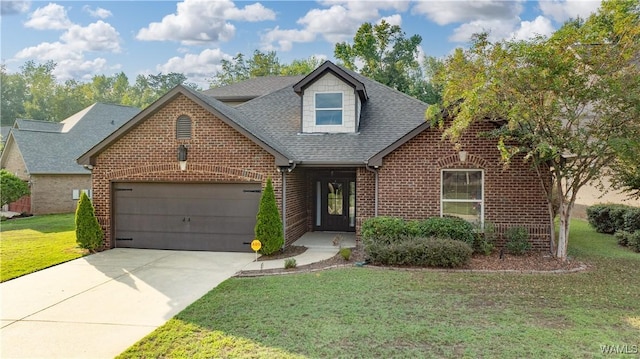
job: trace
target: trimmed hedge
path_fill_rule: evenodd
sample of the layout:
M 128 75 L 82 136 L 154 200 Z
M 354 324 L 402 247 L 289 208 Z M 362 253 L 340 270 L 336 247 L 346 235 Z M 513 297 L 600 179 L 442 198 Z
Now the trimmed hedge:
M 469 245 L 461 241 L 449 239 L 438 238 L 404 237 L 391 242 L 384 238 L 369 238 L 364 241 L 365 252 L 371 261 L 376 264 L 406 266 L 421 266 L 454 268 L 465 265 L 471 257 L 473 250 Z
M 630 232 L 640 229 L 640 208 L 633 207 L 619 204 L 597 204 L 587 208 L 587 216 L 589 224 L 598 232 L 603 233 L 612 234 L 620 230 L 626 230 Z
M 423 220 L 418 220 L 406 221 L 402 218 L 390 217 L 375 217 L 364 222 L 361 229 L 361 235 L 363 239 L 375 238 L 379 239 L 383 238 L 389 243 L 408 237 L 434 237 L 451 239 L 461 241 L 473 246 L 476 239 L 473 225 L 463 219 L 455 217 L 433 217 Z
M 476 238 L 473 225 L 465 220 L 457 217 L 433 217 L 419 221 L 409 221 L 408 228 L 409 235 L 416 237 L 432 237 L 452 239 L 464 242 L 471 246 L 474 244 Z

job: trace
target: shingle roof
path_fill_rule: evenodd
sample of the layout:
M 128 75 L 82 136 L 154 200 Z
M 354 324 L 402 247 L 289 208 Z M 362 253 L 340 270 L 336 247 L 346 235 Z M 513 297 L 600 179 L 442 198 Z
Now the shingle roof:
M 20 123 L 18 128 L 13 128 L 12 135 L 23 157 L 28 171 L 32 174 L 84 174 L 89 172 L 76 162 L 76 158 L 114 131 L 140 111 L 140 109 L 126 106 L 97 103 L 81 111 L 83 115 L 79 118 L 69 117 L 74 119 L 73 127 L 67 126 L 67 132 L 61 132 L 65 123 L 60 123 L 59 130 L 55 132 L 37 130 L 38 126 L 22 126 L 26 123 L 31 124 L 38 121 L 29 121 Z
M 138 122 L 143 121 L 180 94 L 185 95 L 264 148 L 275 156 L 277 165 L 281 166 L 293 162 L 303 165 L 338 166 L 364 166 L 369 159 L 405 137 L 420 126 L 425 124 L 424 114 L 427 104 L 349 70 L 340 68 L 365 86 L 368 100 L 362 104 L 359 133 L 306 134 L 300 133 L 301 125 L 301 97 L 294 92 L 293 86 L 296 82 L 290 77 L 284 82 L 290 83 L 277 90 L 252 99 L 236 107 L 232 107 L 208 95 L 211 91 L 198 92 L 180 85 L 177 86 L 114 132 L 79 157 L 78 162 L 92 165 L 99 154 L 136 126 Z M 236 87 L 246 86 L 246 83 Z M 255 83 L 253 79 L 248 83 Z
M 358 164 L 363 165 L 370 158 L 425 122 L 424 114 L 428 105 L 418 100 L 358 74 L 352 71 L 341 68 L 365 85 L 369 100 L 362 105 L 359 133 L 313 134 L 300 134 L 301 122 L 301 100 L 291 86 L 242 104 L 236 108 L 245 116 L 238 121 L 248 121 L 266 137 L 273 138 L 278 146 L 282 146 L 292 155 L 291 159 L 302 164 Z
M 268 76 L 264 77 L 257 77 L 233 84 L 203 91 L 202 93 L 206 95 L 222 101 L 246 101 L 275 91 L 294 84 L 301 80 L 305 76 Z

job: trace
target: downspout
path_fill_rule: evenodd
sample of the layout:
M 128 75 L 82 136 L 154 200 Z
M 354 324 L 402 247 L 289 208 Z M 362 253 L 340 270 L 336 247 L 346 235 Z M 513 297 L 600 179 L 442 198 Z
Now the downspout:
M 365 167 L 368 171 L 374 173 L 375 182 L 374 183 L 374 216 L 378 218 L 378 195 L 379 189 L 378 191 L 379 185 L 379 174 L 377 168 L 373 168 L 373 170 L 367 163 Z

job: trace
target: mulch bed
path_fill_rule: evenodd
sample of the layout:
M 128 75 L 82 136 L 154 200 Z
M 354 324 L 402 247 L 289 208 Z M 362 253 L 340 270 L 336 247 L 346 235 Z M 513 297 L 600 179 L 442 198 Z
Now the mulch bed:
M 546 252 L 530 252 L 521 256 L 517 256 L 505 253 L 501 256 L 498 250 L 487 256 L 479 254 L 474 255 L 466 266 L 454 269 L 438 268 L 392 267 L 381 266 L 366 264 L 367 267 L 385 269 L 416 270 L 451 271 L 475 272 L 534 273 L 570 273 L 585 270 L 589 267 L 584 263 L 569 259 L 564 262 L 556 259 Z M 347 261 L 338 253 L 333 257 L 323 261 L 288 269 L 281 268 L 249 271 L 241 271 L 235 275 L 239 277 L 245 277 L 310 272 L 339 267 L 362 265 L 365 260 L 365 255 L 361 246 L 352 249 L 351 259 Z M 267 258 L 262 257 L 258 260 L 267 260 L 288 258 L 304 252 L 307 248 L 298 246 L 290 246 L 282 253 L 278 253 Z M 289 247 L 297 247 L 290 250 Z
M 291 245 L 286 247 L 284 251 L 277 251 L 269 255 L 263 255 L 258 258 L 258 261 L 264 261 L 281 259 L 293 257 L 299 255 L 303 253 L 307 250 L 307 247 L 301 246 Z

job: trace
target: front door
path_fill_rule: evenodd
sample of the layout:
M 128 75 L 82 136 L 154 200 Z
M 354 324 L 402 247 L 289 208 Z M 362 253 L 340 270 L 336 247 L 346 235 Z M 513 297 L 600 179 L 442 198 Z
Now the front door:
M 355 179 L 348 177 L 329 177 L 319 179 L 316 183 L 316 230 L 335 231 L 355 231 Z

